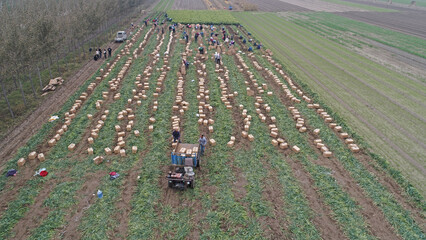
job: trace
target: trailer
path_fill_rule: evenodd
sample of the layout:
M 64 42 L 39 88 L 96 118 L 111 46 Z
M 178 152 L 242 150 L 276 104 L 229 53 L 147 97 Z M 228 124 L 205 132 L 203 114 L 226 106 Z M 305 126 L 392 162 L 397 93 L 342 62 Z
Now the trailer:
M 171 154 L 171 164 L 174 166 L 184 166 L 199 167 L 201 159 L 200 158 L 200 153 L 201 149 L 199 145 L 199 144 L 177 143 L 174 149 Z
M 183 190 L 187 188 L 194 188 L 195 182 L 195 175 L 194 168 L 200 167 L 200 146 L 197 144 L 177 143 L 173 145 L 174 149 L 171 154 L 171 165 L 170 170 L 166 178 L 168 182 L 168 187 Z

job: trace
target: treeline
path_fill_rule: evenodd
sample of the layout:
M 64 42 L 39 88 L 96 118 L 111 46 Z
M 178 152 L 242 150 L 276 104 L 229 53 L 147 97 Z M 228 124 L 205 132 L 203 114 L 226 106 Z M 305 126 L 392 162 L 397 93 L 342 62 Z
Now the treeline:
M 98 37 L 108 31 L 118 22 L 128 19 L 136 14 L 140 14 L 143 9 L 155 0 L 0 0 L 0 79 L 2 100 L 8 104 L 10 116 L 14 118 L 13 103 L 7 97 L 12 91 L 21 91 L 22 99 L 26 107 L 28 105 L 25 93 L 26 89 L 22 89 L 23 81 L 30 82 L 32 96 L 37 97 L 38 85 L 42 85 L 42 81 L 39 71 L 48 70 L 52 76 L 52 69 L 57 62 L 64 58 L 69 54 L 77 51 L 85 55 L 88 51 L 86 42 L 91 42 L 91 46 L 98 47 L 100 43 Z M 58 63 L 58 71 L 60 72 Z

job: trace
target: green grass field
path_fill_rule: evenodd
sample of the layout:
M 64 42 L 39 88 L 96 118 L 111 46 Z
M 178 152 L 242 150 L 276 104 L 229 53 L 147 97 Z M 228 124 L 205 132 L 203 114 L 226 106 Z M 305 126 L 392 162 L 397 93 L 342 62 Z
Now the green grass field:
M 425 98 L 424 94 L 425 86 L 423 82 L 414 81 L 354 53 L 297 25 L 271 14 L 250 14 L 242 13 L 236 15 L 249 30 L 253 32 L 260 41 L 277 53 L 277 57 L 293 72 L 312 89 L 317 92 L 325 102 L 345 118 L 350 126 L 372 146 L 374 151 L 382 155 L 397 168 L 402 170 L 409 179 L 425 193 L 425 178 L 423 173 L 406 158 L 409 158 L 418 163 L 419 167 L 425 167 L 425 152 L 422 144 L 425 140 L 425 134 L 418 134 L 419 129 L 425 129 L 425 123 L 422 119 L 426 113 L 423 105 Z M 390 145 L 394 143 L 397 147 Z M 271 23 L 268 27 L 267 22 Z

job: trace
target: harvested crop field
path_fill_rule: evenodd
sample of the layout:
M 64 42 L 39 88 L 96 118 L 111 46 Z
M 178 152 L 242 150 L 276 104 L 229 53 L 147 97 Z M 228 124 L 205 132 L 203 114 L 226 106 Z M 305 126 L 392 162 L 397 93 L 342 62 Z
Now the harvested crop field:
M 375 74 L 390 76 L 392 72 L 314 34 L 272 13 L 236 13 L 231 15 L 229 11 L 171 11 L 173 0 L 161 0 L 147 17 L 165 23 L 160 27 L 153 22 L 136 22 L 137 27 L 104 63 L 70 96 L 57 113 L 59 119 L 44 124 L 23 147 L 1 164 L 3 170 L 0 179 L 0 239 L 301 239 L 421 239 L 425 238 L 424 197 L 406 177 L 382 156 L 374 154 L 362 136 L 367 133 L 340 109 L 349 107 L 356 116 L 368 118 L 370 109 L 379 118 L 394 104 L 404 106 L 400 116 L 393 115 L 378 121 L 417 121 L 423 110 L 420 106 L 406 105 L 406 101 L 421 101 L 423 87 L 410 82 L 411 89 L 398 82 L 400 75 L 387 78 L 387 84 Z M 414 129 L 403 126 L 412 139 L 424 140 L 424 135 L 416 135 Z M 412 89 L 412 96 L 405 99 L 391 98 L 396 94 L 407 94 Z M 386 133 L 372 121 L 365 124 L 376 131 Z M 18 169 L 16 176 L 6 177 L 7 169 Z M 201 134 L 206 137 L 206 147 L 203 153 Z M 329 105 L 327 94 L 337 98 Z M 379 109 L 377 99 L 383 103 L 383 109 Z M 366 100 L 372 103 L 367 107 L 363 106 Z M 165 11 L 173 20 L 166 20 Z

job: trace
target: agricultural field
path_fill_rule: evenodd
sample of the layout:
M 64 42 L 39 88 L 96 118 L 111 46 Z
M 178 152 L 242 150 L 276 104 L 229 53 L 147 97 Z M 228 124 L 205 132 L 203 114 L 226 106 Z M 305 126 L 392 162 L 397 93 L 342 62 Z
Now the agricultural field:
M 182 1 L 174 1 L 174 4 L 172 8 L 174 10 L 187 10 L 189 9 L 194 10 L 198 10 L 207 9 L 207 8 L 204 2 L 202 1 L 184 0 Z
M 424 189 L 424 165 L 425 153 L 423 144 L 424 140 L 422 134 L 416 134 L 419 128 L 424 130 L 425 126 L 424 118 L 425 114 L 423 105 L 424 99 L 424 81 L 399 74 L 354 53 L 329 40 L 316 37 L 317 35 L 279 17 L 274 15 L 261 14 L 240 14 L 239 18 L 248 29 L 256 33 L 260 41 L 279 54 L 286 66 L 313 89 L 332 107 L 347 118 L 352 126 L 373 148 L 377 152 L 384 156 L 396 166 L 404 171 L 420 188 Z M 275 22 L 268 28 L 263 27 L 266 22 Z M 382 76 L 388 76 L 385 82 Z M 308 71 L 308 69 L 315 69 L 318 71 Z
M 208 24 L 213 24 L 217 23 L 224 24 L 237 24 L 238 22 L 231 14 L 229 11 L 219 10 L 203 10 L 199 11 L 193 10 L 178 10 L 174 11 L 172 10 L 167 12 L 169 17 L 173 19 L 172 21 L 177 23 L 181 23 L 190 24 L 195 22 L 199 23 Z
M 139 21 L 126 42 L 118 45 L 112 57 L 101 64 L 95 73 L 84 81 L 55 114 L 60 118 L 53 121 L 46 121 L 24 146 L 0 165 L 0 239 L 327 239 L 426 239 L 424 174 L 420 170 L 425 167 L 424 134 L 419 133 L 424 127 L 424 81 L 407 78 L 342 46 L 276 14 L 199 10 L 171 10 L 189 2 L 183 0 L 160 0 L 150 13 Z M 170 188 L 166 177 L 173 168 L 171 154 L 175 147 L 172 135 L 173 129 L 179 129 L 181 142 L 197 144 L 201 134 L 205 135 L 208 143 L 199 167 L 195 169 L 195 187 L 182 190 Z M 157 26 L 150 21 L 145 25 L 143 20 L 155 18 L 164 23 Z M 6 177 L 8 169 L 18 169 L 16 176 Z M 49 173 L 44 177 L 34 172 L 44 168 Z M 215 4 L 227 5 L 228 1 L 214 0 Z M 215 52 L 220 54 L 220 62 L 214 60 Z M 174 20 L 166 21 L 165 14 Z M 186 151 L 185 158 L 193 155 Z M 412 172 L 409 179 L 406 171 Z

